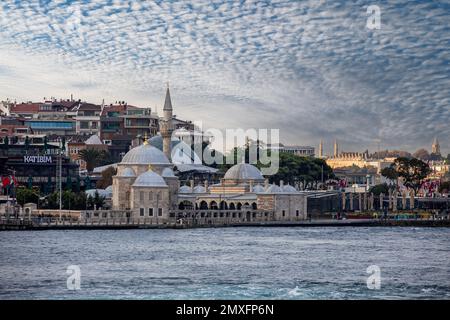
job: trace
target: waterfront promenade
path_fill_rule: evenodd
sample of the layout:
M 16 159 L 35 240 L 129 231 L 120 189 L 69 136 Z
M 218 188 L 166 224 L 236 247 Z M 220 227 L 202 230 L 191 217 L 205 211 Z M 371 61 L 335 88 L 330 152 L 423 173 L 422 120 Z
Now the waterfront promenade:
M 85 230 L 108 229 L 175 229 L 198 228 L 237 227 L 368 227 L 391 226 L 442 227 L 450 227 L 450 216 L 444 216 L 426 219 L 420 218 L 415 219 L 407 218 L 401 218 L 394 216 L 390 216 L 386 219 L 382 218 L 376 219 L 316 219 L 292 221 L 234 221 L 203 219 L 188 219 L 161 221 L 150 219 L 144 221 L 128 219 L 101 220 L 88 220 L 80 221 L 52 219 L 38 220 L 28 220 L 18 219 L 0 220 L 0 231 L 5 230 L 72 230 L 81 229 Z

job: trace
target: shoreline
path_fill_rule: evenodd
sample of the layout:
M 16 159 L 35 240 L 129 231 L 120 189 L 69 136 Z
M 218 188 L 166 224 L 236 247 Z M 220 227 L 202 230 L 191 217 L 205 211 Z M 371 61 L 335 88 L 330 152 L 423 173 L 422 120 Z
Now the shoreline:
M 146 225 L 126 224 L 117 224 L 113 225 L 109 224 L 54 224 L 50 225 L 44 224 L 40 225 L 20 224 L 4 224 L 0 225 L 0 231 L 26 231 L 61 230 L 120 230 L 143 229 L 183 229 L 206 228 L 230 228 L 253 227 L 346 227 L 437 227 L 450 227 L 450 220 L 418 220 L 414 219 L 392 220 L 357 219 L 341 220 L 319 220 L 291 221 L 250 222 L 243 223 L 217 224 L 183 225 L 177 224 L 150 224 Z

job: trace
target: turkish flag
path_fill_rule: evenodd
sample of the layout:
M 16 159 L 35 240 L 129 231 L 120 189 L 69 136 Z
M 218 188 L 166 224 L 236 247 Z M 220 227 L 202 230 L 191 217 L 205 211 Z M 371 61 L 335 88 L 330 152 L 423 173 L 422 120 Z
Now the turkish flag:
M 9 177 L 2 177 L 2 183 L 3 187 L 5 187 L 9 186 L 10 182 L 10 181 Z

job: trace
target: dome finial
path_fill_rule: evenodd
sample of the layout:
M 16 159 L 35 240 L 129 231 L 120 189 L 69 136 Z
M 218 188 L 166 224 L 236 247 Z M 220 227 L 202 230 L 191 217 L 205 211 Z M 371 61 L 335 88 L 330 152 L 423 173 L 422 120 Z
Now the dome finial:
M 148 171 L 154 171 L 152 169 L 152 165 L 150 164 L 148 164 Z
M 144 135 L 144 139 L 143 143 L 144 145 L 148 145 L 149 144 L 148 140 L 148 136 L 146 131 Z

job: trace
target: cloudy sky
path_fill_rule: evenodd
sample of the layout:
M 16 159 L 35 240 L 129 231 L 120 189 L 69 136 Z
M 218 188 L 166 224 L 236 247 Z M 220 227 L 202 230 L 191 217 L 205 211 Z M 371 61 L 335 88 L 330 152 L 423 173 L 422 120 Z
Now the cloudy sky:
M 173 103 L 177 116 L 192 120 L 203 120 L 206 125 L 222 128 L 279 128 L 283 143 L 317 146 L 321 138 L 325 141 L 325 152 L 330 152 L 335 137 L 345 151 L 357 151 L 362 149 L 395 148 L 413 151 L 420 147 L 429 149 L 434 136 L 438 136 L 445 153 L 450 151 L 450 5 L 448 1 L 286 1 L 281 0 L 261 1 L 149 1 L 95 0 L 23 1 L 1 0 L 0 5 L 0 99 L 41 101 L 44 97 L 68 98 L 72 93 L 77 98 L 94 102 L 124 100 L 131 104 L 162 108 L 166 81 L 170 82 Z M 367 28 L 367 7 L 373 4 L 379 5 L 381 12 L 381 30 Z

